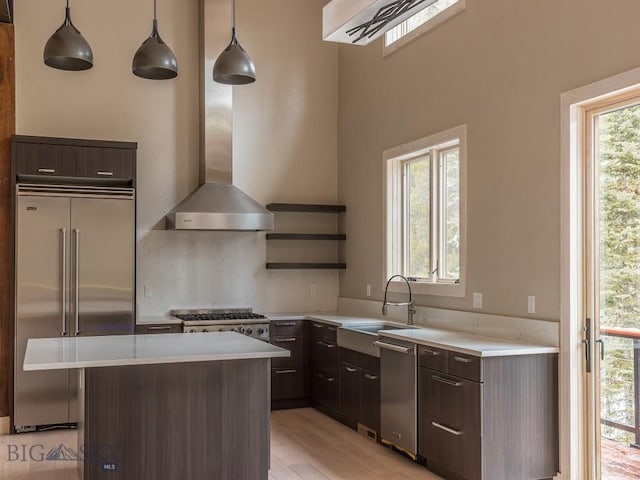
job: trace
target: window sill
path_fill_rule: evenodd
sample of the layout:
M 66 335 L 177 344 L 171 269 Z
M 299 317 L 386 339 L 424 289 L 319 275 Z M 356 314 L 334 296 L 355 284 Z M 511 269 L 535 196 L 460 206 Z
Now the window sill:
M 464 284 L 434 283 L 425 282 L 410 282 L 412 293 L 418 295 L 424 295 L 441 296 L 462 298 L 466 296 L 466 289 Z M 407 293 L 407 284 L 403 281 L 393 280 L 389 285 L 388 291 L 396 293 Z

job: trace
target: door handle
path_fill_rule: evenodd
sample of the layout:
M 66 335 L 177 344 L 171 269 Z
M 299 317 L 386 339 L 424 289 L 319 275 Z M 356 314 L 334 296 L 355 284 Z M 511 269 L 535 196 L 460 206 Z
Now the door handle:
M 329 382 L 334 382 L 335 380 L 335 378 L 333 377 L 329 377 L 324 375 L 320 373 L 318 373 L 317 376 L 323 380 Z
M 432 350 L 425 348 L 424 350 L 423 348 L 423 353 L 425 353 L 432 356 L 439 356 L 441 353 L 437 351 Z
M 595 344 L 596 343 L 600 345 L 600 359 L 603 360 L 604 360 L 605 350 L 605 346 L 604 339 L 603 341 L 600 337 L 599 339 L 595 340 Z
M 454 356 L 454 360 L 458 362 L 465 363 L 471 363 L 472 361 L 472 359 L 462 357 L 458 356 Z
M 79 244 L 80 242 L 80 229 L 74 229 L 75 241 L 75 259 L 74 290 L 75 304 L 74 312 L 75 318 L 75 328 L 74 335 L 77 336 L 80 334 L 79 323 L 79 256 L 80 248 Z
M 378 376 L 365 373 L 365 375 L 364 375 L 366 379 L 374 381 L 378 379 Z
M 446 384 L 451 386 L 458 387 L 462 385 L 462 382 L 459 382 L 452 380 L 436 375 L 432 375 L 432 379 L 435 381 Z
M 47 168 L 38 168 L 38 173 L 55 173 L 56 171 L 55 169 Z
M 67 273 L 67 228 L 61 228 L 60 230 L 62 243 L 61 248 L 62 265 L 61 272 L 61 313 L 62 325 L 61 336 L 67 336 L 67 300 L 68 302 L 66 285 Z
M 405 347 L 392 344 L 380 341 L 375 341 L 374 344 L 375 345 L 382 349 L 385 349 L 400 353 L 407 354 L 414 354 L 414 347 Z
M 102 176 L 112 176 L 114 175 L 113 172 L 105 171 L 99 171 L 98 170 L 97 175 Z
M 148 326 L 146 329 L 149 331 L 164 331 L 171 330 L 171 326 Z
M 432 426 L 452 434 L 458 436 L 462 435 L 462 431 L 455 430 L 445 426 L 437 422 L 432 422 Z
M 297 323 L 293 322 L 278 322 L 280 323 L 275 323 L 275 326 L 278 327 L 295 327 Z
M 275 342 L 280 343 L 291 343 L 296 342 L 297 339 L 295 337 L 283 338 L 276 337 L 275 340 Z
M 336 345 L 325 342 L 319 340 L 319 341 L 316 342 L 317 344 L 322 346 L 326 348 L 332 349 L 336 347 L 334 346 Z
M 294 369 L 289 369 L 287 370 L 276 370 L 276 372 L 275 373 L 279 375 L 282 374 L 290 374 L 295 373 L 298 371 Z
M 345 366 L 345 369 L 348 370 L 346 371 L 350 373 L 354 373 L 358 370 L 356 368 L 352 368 L 352 367 Z
M 585 338 L 581 342 L 585 347 L 585 364 L 587 373 L 591 373 L 591 318 L 586 318 L 584 330 L 585 332 Z

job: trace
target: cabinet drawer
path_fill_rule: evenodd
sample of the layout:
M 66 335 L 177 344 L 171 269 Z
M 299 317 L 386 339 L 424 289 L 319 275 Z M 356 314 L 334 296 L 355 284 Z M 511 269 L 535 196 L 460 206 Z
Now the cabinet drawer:
M 172 333 L 182 333 L 182 324 L 146 324 L 144 325 L 135 325 L 135 334 L 149 334 Z
M 340 360 L 339 350 L 336 344 L 322 339 L 317 339 L 312 342 L 311 347 L 313 363 L 312 367 L 314 370 L 321 371 L 332 376 L 339 376 Z
M 465 378 L 479 382 L 483 382 L 482 375 L 482 362 L 481 358 L 476 356 L 449 351 L 448 352 L 447 361 L 449 374 Z
M 419 366 L 443 372 L 447 372 L 447 350 L 429 346 L 424 346 L 418 345 L 418 362 Z
M 482 434 L 482 429 L 481 413 L 482 384 L 465 379 L 449 375 L 433 370 L 419 368 L 419 379 L 420 413 L 428 416 L 441 423 L 457 430 Z
M 290 337 L 295 336 L 303 336 L 304 334 L 305 321 L 301 320 L 290 320 L 286 321 L 282 320 L 282 321 L 270 321 L 271 337 L 275 336 L 279 337 L 284 336 Z
M 77 167 L 77 175 L 81 177 L 111 179 L 130 179 L 134 177 L 135 151 L 129 149 L 84 147 L 79 149 Z
M 76 175 L 77 147 L 57 145 L 21 143 L 13 143 L 16 175 L 25 175 L 60 176 L 72 177 Z
M 331 412 L 336 412 L 339 410 L 340 394 L 340 388 L 338 375 L 332 375 L 319 371 L 314 371 L 312 381 L 312 395 L 314 402 L 326 408 Z
M 304 371 L 302 367 L 294 368 L 272 368 L 271 375 L 271 388 L 272 400 L 286 400 L 304 398 L 305 394 Z
M 428 468 L 445 477 L 463 480 L 481 480 L 481 454 L 482 443 L 480 434 L 455 429 L 429 416 L 420 416 L 420 441 L 419 450 L 421 455 L 426 458 Z
M 290 357 L 277 357 L 272 359 L 272 367 L 277 368 L 300 366 L 304 366 L 304 339 L 301 337 L 295 337 L 280 336 L 272 338 L 271 343 L 276 346 L 286 349 L 290 351 Z
M 333 325 L 330 325 L 317 322 L 312 322 L 311 327 L 311 335 L 312 339 L 320 339 L 335 343 L 337 340 L 337 327 Z

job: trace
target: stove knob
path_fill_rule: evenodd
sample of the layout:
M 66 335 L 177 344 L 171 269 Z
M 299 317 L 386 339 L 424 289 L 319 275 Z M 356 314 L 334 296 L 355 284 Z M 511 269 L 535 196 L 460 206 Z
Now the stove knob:
M 208 329 L 203 329 L 202 332 L 208 332 Z
M 233 326 L 230 330 L 230 331 L 235 332 L 236 332 L 236 328 L 234 327 Z
M 247 327 L 245 331 L 245 332 L 247 335 L 251 335 L 253 333 L 253 329 L 249 327 Z
M 257 334 L 259 335 L 263 335 L 265 332 L 265 330 L 261 327 L 257 329 Z
M 237 330 L 240 333 L 244 333 L 245 331 L 244 327 L 243 326 L 239 326 Z

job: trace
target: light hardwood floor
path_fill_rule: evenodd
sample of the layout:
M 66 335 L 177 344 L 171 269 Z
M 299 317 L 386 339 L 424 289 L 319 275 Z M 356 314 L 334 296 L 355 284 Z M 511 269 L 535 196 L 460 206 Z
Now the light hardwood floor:
M 268 480 L 436 480 L 440 478 L 413 462 L 368 439 L 313 409 L 299 409 L 273 412 L 271 431 L 271 469 Z M 42 459 L 50 451 L 62 445 L 77 450 L 77 431 L 58 431 L 29 434 L 0 436 L 0 480 L 78 480 L 74 462 L 67 460 L 49 461 Z

